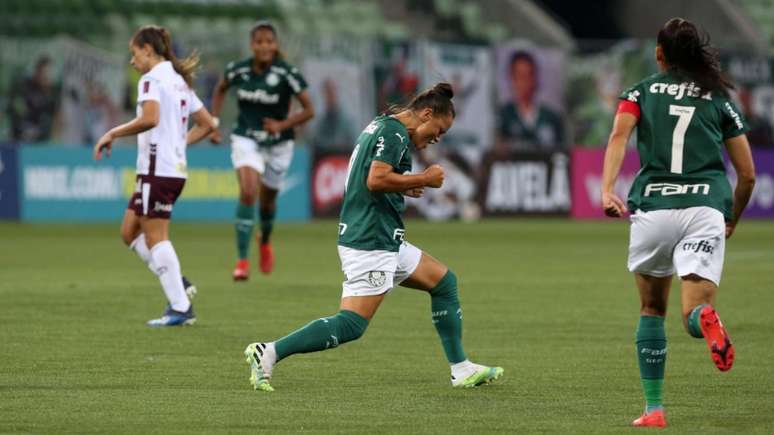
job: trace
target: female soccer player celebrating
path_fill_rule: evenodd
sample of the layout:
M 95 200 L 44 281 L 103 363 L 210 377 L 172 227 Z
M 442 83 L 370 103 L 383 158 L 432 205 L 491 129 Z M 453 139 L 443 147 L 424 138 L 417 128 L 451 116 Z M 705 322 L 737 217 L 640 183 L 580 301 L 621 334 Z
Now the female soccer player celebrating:
M 274 256 L 270 240 L 276 209 L 276 199 L 284 176 L 290 165 L 293 153 L 294 128 L 311 119 L 314 114 L 306 83 L 297 68 L 285 62 L 280 52 L 275 26 L 262 20 L 250 30 L 252 57 L 228 64 L 224 76 L 215 87 L 212 108 L 215 117 L 220 114 L 228 88 L 236 88 L 239 111 L 237 122 L 231 136 L 232 161 L 237 173 L 240 192 L 235 225 L 238 259 L 233 275 L 234 280 L 247 280 L 249 276 L 248 252 L 255 219 L 255 202 L 260 199 L 261 234 L 259 238 L 260 268 L 263 273 L 270 274 L 274 263 Z M 288 117 L 291 99 L 294 95 L 304 109 Z M 221 141 L 220 132 L 216 131 L 210 139 L 217 144 Z
M 140 257 L 159 278 L 169 304 L 163 316 L 148 322 L 148 326 L 171 326 L 192 324 L 195 320 L 191 303 L 184 289 L 178 257 L 168 237 L 168 231 L 173 205 L 182 191 L 186 178 L 186 146 L 204 138 L 214 130 L 216 124 L 190 86 L 199 57 L 193 55 L 184 59 L 177 59 L 172 51 L 171 36 L 166 29 L 156 26 L 144 26 L 135 33 L 130 42 L 131 64 L 143 74 L 138 83 L 137 117 L 129 122 L 118 126 L 105 133 L 94 146 L 93 158 L 99 161 L 104 150 L 109 157 L 113 140 L 122 136 L 138 135 L 137 182 L 135 191 L 125 212 L 121 230 L 122 238 Z M 197 124 L 187 131 L 189 117 Z
M 471 387 L 487 383 L 501 376 L 504 369 L 474 364 L 467 359 L 461 342 L 462 316 L 457 293 L 456 275 L 439 261 L 404 240 L 405 231 L 401 215 L 404 209 L 404 195 L 420 198 L 425 187 L 438 188 L 444 181 L 444 170 L 435 164 L 418 174 L 408 174 L 411 169 L 410 144 L 421 150 L 437 142 L 452 125 L 455 114 L 452 87 L 446 83 L 440 83 L 416 96 L 405 109 L 400 109 L 393 115 L 378 116 L 363 131 L 351 156 L 339 226 L 338 250 L 345 276 L 340 311 L 332 316 L 315 320 L 298 330 L 274 342 L 249 344 L 244 352 L 251 369 L 251 382 L 257 390 L 273 391 L 270 381 L 274 364 L 290 355 L 325 350 L 361 337 L 386 294 L 397 285 L 429 292 L 433 320 L 451 368 L 452 386 Z
M 684 325 L 691 336 L 705 339 L 716 367 L 724 372 L 731 368 L 734 358 L 734 349 L 728 334 L 713 307 L 723 266 L 725 239 L 732 235 L 751 195 L 754 183 L 754 166 L 745 132 L 747 127 L 741 114 L 728 97 L 728 91 L 732 86 L 721 72 L 716 52 L 709 44 L 709 38 L 688 21 L 674 17 L 658 33 L 655 57 L 661 71 L 623 92 L 605 155 L 602 195 L 602 204 L 608 216 L 618 217 L 627 212 L 627 206 L 614 194 L 614 187 L 624 156 L 626 143 L 635 127 L 641 166 L 628 197 L 628 209 L 632 209 L 628 267 L 634 274 L 641 301 L 641 315 L 636 335 L 636 347 L 646 404 L 645 414 L 632 422 L 634 426 L 666 427 L 662 401 L 662 390 L 667 349 L 664 322 L 672 276 L 676 272 L 681 280 L 681 296 Z M 724 144 L 739 178 L 733 195 L 727 179 L 722 154 Z

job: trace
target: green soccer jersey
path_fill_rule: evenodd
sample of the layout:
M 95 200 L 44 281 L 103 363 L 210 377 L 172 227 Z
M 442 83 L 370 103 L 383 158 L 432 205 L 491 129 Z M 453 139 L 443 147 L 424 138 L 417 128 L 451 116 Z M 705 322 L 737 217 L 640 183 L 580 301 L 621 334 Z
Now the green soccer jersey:
M 392 166 L 395 172 L 402 174 L 411 170 L 411 162 L 408 132 L 403 124 L 393 117 L 381 115 L 375 118 L 359 136 L 349 162 L 344 199 L 340 216 L 338 245 L 361 250 L 384 250 L 397 252 L 403 240 L 405 232 L 402 216 L 405 206 L 403 194 L 396 192 L 373 192 L 368 190 L 366 182 L 372 161 L 376 160 L 384 162 Z
M 722 153 L 724 140 L 743 134 L 748 128 L 743 116 L 731 101 L 725 96 L 710 92 L 704 92 L 696 85 L 669 72 L 663 72 L 649 77 L 622 93 L 619 98 L 636 103 L 641 110 L 637 126 L 637 145 L 641 167 L 634 181 L 628 197 L 628 205 L 631 210 L 679 209 L 697 206 L 708 206 L 721 211 L 727 220 L 732 219 L 733 196 L 726 174 Z
M 293 128 L 282 131 L 276 135 L 269 135 L 263 128 L 263 123 L 266 118 L 280 120 L 286 119 L 290 108 L 291 98 L 306 89 L 307 84 L 297 68 L 278 58 L 261 74 L 257 74 L 252 67 L 253 57 L 239 61 L 229 63 L 226 68 L 224 76 L 229 87 L 233 88 L 238 101 L 239 115 L 233 130 L 234 134 L 252 138 L 261 146 L 271 146 L 283 141 L 295 138 Z

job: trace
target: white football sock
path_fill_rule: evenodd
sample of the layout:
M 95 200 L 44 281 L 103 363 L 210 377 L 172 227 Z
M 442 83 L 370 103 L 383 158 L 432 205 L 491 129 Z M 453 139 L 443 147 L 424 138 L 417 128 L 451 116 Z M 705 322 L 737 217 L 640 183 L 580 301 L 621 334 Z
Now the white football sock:
M 156 244 L 150 250 L 153 265 L 155 268 L 163 289 L 172 309 L 181 312 L 186 312 L 190 308 L 191 304 L 185 292 L 182 282 L 180 264 L 178 258 L 172 245 L 169 240 L 165 240 Z
M 138 256 L 149 268 L 156 275 L 156 271 L 152 264 L 152 260 L 150 251 L 147 246 L 147 243 L 143 232 L 139 235 L 133 240 L 129 246 L 129 248 L 135 252 Z
M 267 359 L 268 359 L 272 366 L 276 364 L 277 358 L 274 341 L 269 343 L 266 343 L 266 347 L 265 351 Z

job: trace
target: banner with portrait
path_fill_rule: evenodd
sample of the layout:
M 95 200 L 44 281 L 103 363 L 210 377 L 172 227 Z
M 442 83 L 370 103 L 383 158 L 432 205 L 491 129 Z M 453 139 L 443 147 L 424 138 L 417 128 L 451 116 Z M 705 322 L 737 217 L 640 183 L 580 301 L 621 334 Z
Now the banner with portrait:
M 564 51 L 559 49 L 538 47 L 527 41 L 517 40 L 496 46 L 496 59 L 497 96 L 496 105 L 496 147 L 501 152 L 553 152 L 567 149 L 567 140 L 564 97 L 565 85 L 566 55 Z
M 333 38 L 306 40 L 303 46 L 303 70 L 316 115 L 305 129 L 306 142 L 311 146 L 324 152 L 349 152 L 353 149 L 358 135 L 374 116 L 371 52 L 371 45 L 359 39 Z
M 492 93 L 493 82 L 492 73 L 492 52 L 490 47 L 468 45 L 446 44 L 425 42 L 421 45 L 422 63 L 422 88 L 428 88 L 439 82 L 447 82 L 451 84 L 454 92 L 454 101 L 456 115 L 453 126 L 443 138 L 443 149 L 451 151 L 461 156 L 471 165 L 478 165 L 484 152 L 491 148 L 493 141 L 493 129 L 494 125 Z

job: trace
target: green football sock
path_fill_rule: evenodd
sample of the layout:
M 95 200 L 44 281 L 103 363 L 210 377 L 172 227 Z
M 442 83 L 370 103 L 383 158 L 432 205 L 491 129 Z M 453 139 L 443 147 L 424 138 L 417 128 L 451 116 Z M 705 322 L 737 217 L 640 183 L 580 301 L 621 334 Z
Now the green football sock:
M 432 320 L 439 335 L 447 358 L 450 364 L 455 364 L 466 360 L 461 340 L 462 336 L 462 313 L 458 299 L 457 282 L 455 275 L 450 269 L 432 290 L 430 290 L 431 300 Z
M 700 304 L 694 308 L 690 313 L 687 320 L 688 330 L 689 334 L 693 337 L 698 338 L 703 338 L 703 334 L 701 330 L 700 322 L 700 318 L 701 310 L 708 304 Z
M 236 212 L 235 227 L 237 251 L 239 259 L 247 259 L 254 225 L 255 213 L 255 207 L 251 205 L 245 205 L 240 202 L 237 207 Z
M 333 316 L 317 319 L 275 342 L 275 348 L 278 361 L 293 354 L 314 352 L 336 347 L 341 344 L 355 340 L 362 336 L 368 325 L 369 321 L 355 312 L 342 310 Z
M 667 351 L 667 344 L 664 326 L 664 317 L 658 316 L 641 316 L 636 334 L 636 345 L 642 385 L 646 401 L 646 413 L 662 407 L 662 391 Z
M 260 209 L 261 229 L 261 243 L 265 244 L 269 243 L 275 217 L 275 210 L 268 210 Z

